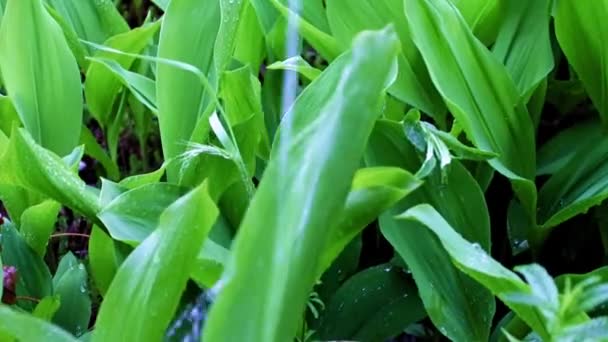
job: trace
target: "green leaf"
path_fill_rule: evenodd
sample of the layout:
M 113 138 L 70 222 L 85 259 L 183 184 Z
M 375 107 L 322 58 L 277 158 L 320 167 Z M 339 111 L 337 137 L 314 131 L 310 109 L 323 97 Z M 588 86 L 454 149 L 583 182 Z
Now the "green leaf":
M 111 0 L 86 1 L 76 0 L 47 0 L 51 5 L 74 30 L 78 37 L 85 40 L 100 43 L 104 42 L 109 37 L 128 31 L 129 27 L 127 23 Z M 88 54 L 92 54 L 91 49 Z
M 0 129 L 5 135 L 9 136 L 11 132 L 13 125 L 16 124 L 20 125 L 21 123 L 18 115 L 14 107 L 10 98 L 6 96 L 0 96 Z
M 0 168 L 0 184 L 11 184 L 20 186 L 34 192 L 39 193 L 58 202 L 66 205 L 90 218 L 94 218 L 99 210 L 98 198 L 63 160 L 51 152 L 36 144 L 30 135 L 23 129 L 15 129 L 11 135 L 9 146 L 1 161 L 2 165 L 10 165 L 10 167 Z
M 105 207 L 98 215 L 99 218 L 104 224 L 113 239 L 130 244 L 136 244 L 144 240 L 157 227 L 162 212 L 185 193 L 185 189 L 175 185 L 164 183 L 153 183 L 125 192 L 117 197 Z
M 546 235 L 549 229 L 579 214 L 586 212 L 589 208 L 601 204 L 608 196 L 608 158 L 608 140 L 602 130 L 600 136 L 593 137 L 593 130 L 589 130 L 585 137 L 577 141 L 570 159 L 572 161 L 557 171 L 542 187 L 539 192 L 538 209 L 538 221 L 540 225 L 541 235 Z
M 353 38 L 360 31 L 372 29 L 379 29 L 391 23 L 396 26 L 402 46 L 399 58 L 399 73 L 397 79 L 389 91 L 393 95 L 400 100 L 418 108 L 432 116 L 440 125 L 444 125 L 446 109 L 440 96 L 434 87 L 422 58 L 413 42 L 408 28 L 402 1 L 388 0 L 365 0 L 361 1 L 341 0 L 329 0 L 327 4 L 327 14 L 332 33 L 342 48 L 346 48 L 350 45 Z
M 101 63 L 91 63 L 87 71 L 84 89 L 86 99 L 89 111 L 105 129 L 110 124 L 114 114 L 114 106 L 122 87 L 122 82 L 114 73 Z M 151 43 L 151 39 L 158 31 L 160 27 L 160 20 L 155 22 L 109 38 L 103 45 L 118 50 L 130 53 L 139 53 L 147 46 Z M 135 57 L 114 54 L 106 51 L 98 51 L 93 58 L 101 58 L 114 59 L 122 68 L 129 69 L 135 61 Z
M 105 297 L 98 316 L 93 336 L 93 341 L 125 340 L 157 340 L 161 339 L 177 308 L 180 296 L 184 290 L 192 267 L 191 261 L 195 258 L 217 216 L 218 212 L 208 194 L 205 183 L 178 200 L 163 212 L 157 229 L 150 235 L 134 250 L 120 267 Z
M 538 152 L 537 169 L 537 175 L 551 175 L 556 173 L 568 166 L 579 149 L 579 145 L 583 142 L 598 141 L 603 140 L 604 132 L 598 120 L 583 122 L 569 128 L 561 131 L 542 146 Z
M 201 2 L 196 0 L 172 0 L 169 5 L 165 14 L 161 30 L 157 57 L 175 60 L 193 65 L 206 75 L 213 69 L 214 48 L 217 34 L 221 23 L 221 17 L 219 0 Z M 163 154 L 166 159 L 176 157 L 185 151 L 185 144 L 190 138 L 198 121 L 210 99 L 200 80 L 196 75 L 184 70 L 177 69 L 173 66 L 157 63 L 157 76 L 156 89 L 159 113 L 158 118 L 162 142 Z M 177 164 L 167 168 L 167 174 L 169 182 L 176 182 L 178 174 Z
M 234 52 L 236 42 L 237 32 L 245 5 L 249 1 L 243 0 L 219 0 L 221 11 L 221 21 L 213 49 L 214 53 L 214 62 L 216 71 L 218 74 L 227 68 Z
M 549 336 L 539 313 L 531 306 L 509 301 L 508 296 L 513 293 L 529 293 L 531 289 L 516 274 L 510 271 L 493 259 L 478 245 L 470 243 L 454 230 L 434 208 L 426 204 L 422 204 L 408 210 L 398 217 L 401 220 L 414 221 L 427 228 L 435 234 L 458 268 L 489 289 L 530 326 L 545 339 Z
M 61 305 L 61 301 L 58 295 L 48 296 L 42 299 L 36 306 L 36 307 L 32 313 L 34 317 L 42 319 L 46 321 L 51 321 L 51 320 Z
M 55 228 L 55 225 L 60 208 L 60 204 L 51 200 L 46 200 L 46 201 L 28 208 L 22 214 L 21 219 L 20 230 L 23 235 L 26 242 L 35 252 L 43 258 L 46 253 L 46 246 L 51 235 Z
M 320 325 L 317 331 L 319 338 L 328 340 L 384 341 L 402 332 L 407 326 L 425 317 L 426 313 L 412 281 L 406 276 L 402 270 L 389 264 L 385 264 L 372 267 L 360 272 L 350 278 L 339 288 L 326 305 L 320 320 Z
M 300 316 L 304 309 L 307 296 L 316 281 L 319 256 L 315 251 L 327 244 L 326 230 L 339 222 L 339 213 L 343 208 L 353 176 L 360 160 L 373 123 L 380 113 L 382 95 L 394 78 L 398 43 L 394 30 L 390 28 L 382 31 L 362 33 L 355 41 L 352 51 L 338 58 L 299 96 L 291 110 L 286 114 L 270 160 L 258 189 L 244 218 L 232 248 L 232 254 L 222 278 L 220 292 L 211 310 L 204 333 L 205 340 L 238 340 L 283 341 L 294 337 Z M 241 322 L 238 326 L 228 323 L 234 320 Z
M 475 38 L 455 7 L 446 0 L 433 1 L 425 0 L 405 0 L 406 14 L 414 42 L 422 54 L 429 70 L 433 81 L 446 102 L 448 107 L 471 141 L 481 150 L 495 152 L 500 156 L 488 161 L 496 170 L 510 179 L 518 198 L 523 204 L 528 215 L 534 216 L 536 208 L 536 188 L 532 180 L 535 174 L 534 129 L 532 121 L 525 107 L 520 100 L 518 91 L 506 70 L 485 47 Z
M 608 70 L 607 66 L 608 48 L 605 43 L 608 39 L 608 27 L 603 19 L 608 13 L 608 3 L 604 1 L 590 1 L 582 2 L 574 0 L 561 0 L 556 2 L 554 17 L 555 21 L 555 30 L 558 42 L 568 61 L 582 82 L 586 91 L 597 109 L 604 124 L 608 123 L 608 99 L 605 92 L 608 87 Z
M 408 266 L 415 280 L 427 312 L 430 318 L 443 334 L 454 340 L 479 341 L 488 339 L 491 320 L 494 313 L 494 299 L 485 289 L 457 270 L 450 262 L 449 257 L 434 237 L 420 225 L 395 219 L 395 215 L 412 206 L 421 203 L 430 203 L 436 206 L 452 225 L 469 239 L 476 242 L 486 250 L 490 249 L 490 231 L 489 216 L 482 192 L 475 180 L 458 161 L 452 161 L 446 171 L 446 177 L 442 177 L 441 172 L 437 169 L 427 177 L 423 186 L 409 195 L 390 211 L 380 216 L 380 227 L 382 232 Z M 421 163 L 418 153 L 407 141 L 403 129 L 399 123 L 381 120 L 377 123 L 369 143 L 365 159 L 368 165 L 398 166 L 407 170 L 418 170 Z
M 293 8 L 289 8 L 283 1 L 277 0 L 270 0 L 271 2 L 282 16 L 286 18 L 292 17 L 301 35 L 325 58 L 331 61 L 337 57 L 343 49 L 340 48 L 337 41 L 328 32 L 324 31 L 306 18 L 300 15 L 304 13 L 295 13 Z M 304 8 L 306 8 L 307 4 L 315 1 L 306 1 L 304 4 Z M 280 38 L 284 40 L 284 35 Z
M 70 334 L 58 327 L 28 314 L 15 311 L 4 305 L 0 305 L 0 335 L 17 339 L 21 341 L 37 341 L 76 342 L 77 340 Z
M 450 0 L 462 15 L 475 35 L 486 45 L 491 45 L 494 41 L 503 21 L 502 15 L 504 14 L 505 1 L 499 0 Z
M 326 246 L 319 264 L 319 277 L 342 251 L 360 232 L 380 214 L 391 207 L 404 197 L 422 185 L 421 181 L 416 178 L 410 173 L 402 169 L 386 167 L 360 169 L 356 172 L 350 192 L 347 198 L 341 221 L 335 228 L 330 231 Z
M 2 227 L 1 231 L 2 253 L 2 260 L 4 265 L 13 266 L 17 269 L 19 277 L 16 287 L 16 292 L 17 296 L 26 296 L 39 299 L 47 296 L 51 294 L 51 275 L 47 266 L 39 255 L 27 245 L 23 238 L 11 223 L 5 223 Z M 30 303 L 26 302 L 18 302 L 26 309 L 31 307 Z
M 92 57 L 88 59 L 95 63 L 102 65 L 108 69 L 131 93 L 135 98 L 155 114 L 158 114 L 156 95 L 156 85 L 154 81 L 143 75 L 128 70 L 122 67 L 121 64 L 114 60 L 101 57 Z
M 55 314 L 53 318 L 53 322 L 78 337 L 83 334 L 87 330 L 91 314 L 91 300 L 89 297 L 87 286 L 87 273 L 84 265 L 77 260 L 70 251 L 61 258 L 58 270 L 53 280 L 54 294 L 59 296 L 61 303 L 59 309 Z M 63 268 L 65 272 L 59 272 Z
M 504 21 L 492 50 L 494 54 L 507 68 L 521 96 L 527 99 L 540 82 L 544 79 L 553 68 L 554 63 L 549 31 L 549 21 L 552 0 L 539 0 L 535 1 L 521 0 L 509 0 L 506 4 Z
M 97 289 L 103 297 L 104 297 L 121 262 L 119 259 L 114 242 L 101 228 L 94 226 L 89 241 L 88 250 L 90 267 L 92 276 Z
M 224 269 L 226 262 L 229 257 L 229 250 L 209 239 L 207 239 L 195 260 L 190 275 L 197 283 L 208 288 L 213 287 L 220 278 Z
M 0 30 L 0 66 L 6 89 L 24 125 L 38 143 L 60 155 L 68 154 L 77 144 L 80 136 L 83 103 L 78 65 L 65 39 L 61 29 L 45 9 L 41 0 L 25 0 L 23 1 L 10 1 L 7 5 Z M 26 22 L 22 18 L 29 18 Z
M 311 66 L 308 62 L 298 55 L 287 59 L 283 61 L 278 61 L 271 64 L 267 66 L 267 69 L 276 70 L 288 70 L 295 71 L 299 73 L 303 76 L 310 81 L 314 81 L 318 77 L 320 76 L 322 71 L 318 69 Z

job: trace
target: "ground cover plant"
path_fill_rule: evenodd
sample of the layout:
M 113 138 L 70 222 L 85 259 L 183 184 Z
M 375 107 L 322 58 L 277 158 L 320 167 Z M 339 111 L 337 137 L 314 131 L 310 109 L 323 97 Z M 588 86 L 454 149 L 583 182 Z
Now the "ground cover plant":
M 608 0 L 130 0 L 0 0 L 0 262 L 3 270 L 0 291 L 0 341 L 441 341 L 608 341 L 608 207 L 608 32 Z

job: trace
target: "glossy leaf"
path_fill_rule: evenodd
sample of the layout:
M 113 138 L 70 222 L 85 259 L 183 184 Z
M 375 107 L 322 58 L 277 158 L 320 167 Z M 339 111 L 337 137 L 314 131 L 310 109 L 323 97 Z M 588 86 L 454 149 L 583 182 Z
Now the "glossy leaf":
M 59 264 L 57 273 L 53 279 L 54 294 L 59 296 L 61 304 L 58 310 L 53 317 L 53 322 L 76 336 L 80 336 L 87 330 L 91 314 L 91 300 L 89 297 L 87 285 L 87 273 L 83 264 L 78 261 L 71 252 L 63 256 Z
M 11 135 L 9 146 L 1 161 L 3 165 L 10 165 L 10 168 L 0 168 L 0 184 L 11 184 L 20 186 L 32 191 L 40 193 L 49 198 L 66 205 L 82 213 L 90 218 L 94 218 L 99 209 L 98 199 L 95 193 L 89 189 L 86 185 L 78 176 L 64 161 L 54 154 L 36 144 L 30 135 L 24 129 L 15 129 Z
M 46 321 L 51 321 L 51 320 L 59 308 L 61 303 L 59 296 L 55 295 L 53 296 L 48 296 L 42 299 L 36 306 L 32 314 L 35 317 L 42 319 Z
M 507 68 L 521 96 L 528 98 L 531 93 L 553 68 L 554 63 L 549 31 L 549 21 L 552 0 L 529 1 L 525 0 L 512 0 L 506 2 L 505 7 L 506 14 L 501 28 L 492 50 L 494 54 Z
M 118 95 L 122 86 L 121 80 L 115 76 L 113 72 L 104 66 L 98 63 L 91 63 L 87 71 L 84 89 L 88 107 L 91 113 L 104 128 L 110 124 L 113 116 L 114 104 L 119 99 Z M 160 27 L 160 21 L 114 36 L 107 40 L 104 45 L 111 48 L 130 53 L 140 53 L 144 48 L 150 44 L 151 39 L 158 31 Z M 93 56 L 96 58 L 109 58 L 115 60 L 122 68 L 129 69 L 136 59 L 130 56 L 113 54 L 106 51 L 99 51 Z
M 381 31 L 364 33 L 355 40 L 352 51 L 339 58 L 302 93 L 286 117 L 293 127 L 285 126 L 280 127 L 295 133 L 278 139 L 260 185 L 244 218 L 233 246 L 232 254 L 220 283 L 223 285 L 207 321 L 204 334 L 205 340 L 245 339 L 269 341 L 281 341 L 292 338 L 295 334 L 299 317 L 304 308 L 306 296 L 314 284 L 319 256 L 313 250 L 325 245 L 327 240 L 326 229 L 338 223 L 335 211 L 340 212 L 344 204 L 352 177 L 358 164 L 373 123 L 380 113 L 381 96 L 394 78 L 397 38 L 392 28 Z M 235 319 L 243 323 L 236 327 L 228 322 Z M 357 86 L 364 76 L 366 87 Z M 253 292 L 258 295 L 254 296 L 244 295 Z M 252 258 L 258 261 L 251 265 Z
M 136 244 L 142 241 L 157 227 L 161 213 L 174 202 L 185 193 L 184 189 L 174 185 L 163 183 L 157 183 L 143 186 L 127 192 L 117 197 L 104 208 L 98 215 L 99 219 L 102 221 L 112 237 L 116 240 L 125 242 L 131 244 Z
M 110 0 L 89 1 L 71 0 L 47 0 L 61 16 L 75 31 L 79 38 L 89 41 L 100 43 L 104 42 L 109 37 L 128 31 L 129 27 L 126 21 L 120 14 L 114 3 Z
M 171 320 L 179 302 L 179 296 L 185 288 L 192 267 L 191 262 L 201 247 L 217 215 L 217 211 L 207 192 L 207 186 L 204 184 L 179 199 L 166 209 L 161 216 L 158 228 L 150 235 L 134 250 L 120 267 L 104 299 L 93 336 L 93 341 L 103 341 L 119 339 L 146 340 L 155 340 L 160 339 Z M 120 311 L 122 315 L 115 315 L 116 310 Z
M 77 340 L 70 334 L 58 327 L 38 318 L 33 317 L 25 313 L 19 312 L 4 305 L 0 305 L 0 336 L 13 338 L 24 341 L 31 341 L 50 340 L 60 342 L 76 342 Z
M 175 60 L 193 65 L 206 75 L 213 69 L 213 49 L 221 20 L 219 0 L 201 2 L 193 0 L 176 0 L 170 2 L 166 12 L 161 30 L 158 52 L 158 57 Z M 158 117 L 164 157 L 168 159 L 178 156 L 185 151 L 185 143 L 189 141 L 198 120 L 209 101 L 209 96 L 197 76 L 187 71 L 163 64 L 157 64 L 157 76 L 156 89 L 159 113 Z M 177 178 L 177 166 L 172 166 L 167 169 L 169 182 L 175 182 Z
M 380 216 L 379 221 L 382 233 L 392 245 L 408 266 L 414 278 L 429 317 L 443 334 L 454 340 L 486 340 L 489 334 L 490 323 L 494 312 L 494 300 L 486 290 L 451 265 L 449 257 L 433 236 L 419 225 L 396 220 L 395 215 L 412 206 L 421 203 L 431 203 L 464 235 L 469 239 L 475 241 L 488 251 L 490 247 L 490 233 L 489 218 L 482 192 L 475 180 L 458 161 L 452 161 L 446 172 L 446 177 L 442 177 L 441 172 L 437 169 L 427 177 L 423 186 L 409 195 L 391 210 Z M 379 121 L 376 125 L 369 144 L 365 160 L 368 165 L 396 166 L 413 171 L 420 169 L 422 161 L 414 147 L 410 145 L 400 124 L 388 121 Z
M 20 230 L 29 246 L 40 256 L 44 257 L 48 240 L 55 228 L 55 225 L 60 208 L 60 204 L 52 200 L 48 200 L 28 208 L 23 213 L 21 219 Z
M 412 281 L 398 268 L 388 264 L 384 264 L 367 269 L 358 273 L 346 281 L 336 292 L 327 304 L 320 319 L 320 325 L 317 331 L 318 336 L 325 340 L 384 341 L 398 334 L 411 324 L 425 317 L 426 313 Z
M 446 102 L 450 110 L 466 133 L 468 138 L 480 149 L 497 153 L 498 157 L 488 161 L 496 170 L 509 178 L 518 197 L 529 215 L 534 215 L 536 206 L 536 188 L 532 180 L 535 174 L 534 133 L 532 121 L 520 100 L 518 92 L 506 70 L 473 35 L 464 20 L 454 6 L 446 0 L 434 1 L 405 0 L 405 10 L 412 36 L 426 63 L 434 83 Z
M 398 218 L 402 220 L 415 221 L 432 231 L 439 239 L 442 245 L 449 254 L 456 266 L 468 275 L 488 288 L 521 318 L 543 337 L 547 336 L 546 328 L 539 314 L 533 307 L 509 300 L 509 294 L 519 292 L 529 292 L 528 286 L 514 273 L 505 268 L 499 263 L 493 259 L 480 247 L 467 241 L 451 227 L 435 209 L 426 204 L 421 204 L 408 210 Z
M 608 196 L 608 164 L 607 160 L 608 152 L 608 141 L 603 133 L 595 138 L 592 135 L 592 129 L 584 138 L 578 140 L 572 154 L 570 161 L 577 161 L 569 163 L 555 173 L 543 186 L 539 192 L 539 204 L 538 221 L 542 230 L 547 230 L 572 217 L 585 212 L 590 208 L 603 202 Z
M 486 45 L 491 45 L 494 41 L 503 21 L 502 16 L 506 2 L 501 0 L 450 0 L 458 9 L 476 36 Z
M 0 65 L 5 86 L 12 101 L 24 125 L 38 143 L 60 155 L 66 155 L 77 145 L 80 135 L 83 105 L 78 65 L 64 37 L 62 30 L 45 9 L 41 0 L 26 0 L 24 1 L 10 1 L 4 14 L 0 31 Z M 29 18 L 28 22 L 22 19 Z
M 303 76 L 310 81 L 315 80 L 320 75 L 322 71 L 313 67 L 305 60 L 301 56 L 296 56 L 287 59 L 283 61 L 279 61 L 271 64 L 266 68 L 273 70 L 288 70 L 295 71 L 299 73 Z
M 21 235 L 12 224 L 4 224 L 2 227 L 2 261 L 4 265 L 13 266 L 18 270 L 18 281 L 16 287 L 16 292 L 17 296 L 26 296 L 36 298 L 42 298 L 50 295 L 52 290 L 51 275 L 47 266 L 38 254 L 28 246 Z M 28 302 L 18 302 L 25 308 L 31 307 Z
M 92 276 L 96 287 L 102 296 L 104 297 L 122 260 L 119 259 L 114 242 L 102 229 L 94 225 L 89 242 L 88 250 L 89 256 L 89 262 Z
M 396 26 L 402 46 L 399 58 L 399 73 L 397 79 L 389 91 L 393 95 L 400 100 L 418 108 L 434 117 L 440 125 L 444 125 L 445 115 L 445 106 L 431 80 L 423 60 L 412 40 L 407 23 L 403 6 L 403 1 L 397 0 L 366 0 L 362 1 L 340 0 L 329 0 L 327 4 L 327 14 L 332 33 L 342 48 L 346 48 L 350 45 L 353 38 L 360 31 L 372 29 L 379 29 L 391 23 Z
M 581 142 L 596 141 L 601 140 L 603 135 L 603 131 L 601 126 L 597 120 L 584 122 L 562 131 L 544 144 L 538 151 L 537 170 L 537 175 L 550 175 L 554 174 L 563 168 L 568 166 L 573 159 Z
M 569 63 L 573 67 L 598 111 L 604 124 L 608 123 L 608 101 L 605 90 L 608 86 L 608 69 L 606 61 L 608 57 L 608 49 L 605 43 L 608 38 L 608 27 L 602 18 L 608 15 L 608 1 L 592 1 L 582 2 L 574 0 L 561 0 L 556 2 L 554 17 L 555 21 L 555 30 L 558 42 Z
M 328 240 L 319 265 L 319 275 L 328 268 L 333 261 L 352 240 L 371 222 L 383 212 L 388 209 L 404 197 L 421 186 L 422 182 L 406 171 L 398 168 L 378 168 L 359 169 L 355 174 L 350 192 L 347 198 L 341 221 L 330 233 Z
M 339 55 L 341 50 L 337 41 L 327 32 L 316 26 L 304 17 L 302 17 L 302 13 L 295 13 L 293 9 L 288 7 L 287 4 L 279 0 L 270 0 L 281 15 L 285 18 L 292 17 L 301 35 L 324 57 L 329 60 L 333 60 Z

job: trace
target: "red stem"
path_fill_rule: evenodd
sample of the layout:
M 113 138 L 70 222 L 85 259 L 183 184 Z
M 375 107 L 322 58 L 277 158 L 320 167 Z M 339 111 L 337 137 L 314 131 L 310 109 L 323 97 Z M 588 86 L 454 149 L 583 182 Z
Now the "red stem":
M 90 235 L 86 234 L 78 233 L 57 233 L 52 235 L 51 234 L 51 238 L 64 237 L 81 237 L 90 238 Z

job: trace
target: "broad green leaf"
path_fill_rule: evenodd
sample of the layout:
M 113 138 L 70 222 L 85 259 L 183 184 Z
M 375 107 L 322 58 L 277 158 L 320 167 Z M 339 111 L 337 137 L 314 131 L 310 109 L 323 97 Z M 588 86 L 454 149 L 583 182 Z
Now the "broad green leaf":
M 443 178 L 440 171 L 436 170 L 427 177 L 423 186 L 409 195 L 391 210 L 381 215 L 379 220 L 381 231 L 409 267 L 415 280 L 427 312 L 430 318 L 443 334 L 454 340 L 481 341 L 488 339 L 491 320 L 494 313 L 494 300 L 490 293 L 451 265 L 449 257 L 434 237 L 421 226 L 407 222 L 396 220 L 395 215 L 412 206 L 421 203 L 432 203 L 447 218 L 455 228 L 469 239 L 476 242 L 486 250 L 490 250 L 490 231 L 489 216 L 482 192 L 475 180 L 458 161 L 452 161 Z M 369 143 L 365 158 L 367 165 L 378 166 L 395 166 L 414 171 L 420 168 L 422 161 L 416 149 L 408 143 L 402 126 L 398 123 L 382 120 L 377 123 Z
M 280 14 L 276 9 L 271 2 L 264 0 L 251 0 L 251 4 L 254 9 L 256 13 L 261 27 L 265 34 L 269 33 L 275 25 Z
M 499 263 L 493 259 L 478 245 L 470 243 L 454 230 L 434 208 L 426 204 L 422 204 L 408 210 L 400 216 L 398 220 L 414 221 L 427 228 L 436 235 L 456 266 L 468 275 L 489 289 L 530 326 L 544 338 L 548 338 L 547 331 L 539 313 L 530 306 L 509 301 L 507 296 L 513 293 L 525 293 L 530 292 L 529 287 L 514 273 L 505 268 Z
M 316 331 L 320 339 L 327 340 L 384 341 L 399 334 L 409 325 L 425 317 L 426 313 L 418 295 L 416 287 L 402 270 L 389 264 L 384 264 L 373 267 L 360 272 L 349 279 L 339 288 L 326 305 L 320 320 L 320 324 Z
M 337 57 L 343 49 L 340 48 L 337 41 L 327 32 L 316 26 L 304 17 L 302 17 L 303 13 L 299 12 L 297 13 L 283 1 L 279 0 L 269 0 L 271 2 L 283 17 L 288 18 L 291 16 L 301 35 L 325 58 L 331 61 Z M 311 1 L 306 1 L 305 3 L 316 1 L 316 0 Z
M 523 204 L 528 215 L 534 216 L 536 207 L 536 188 L 532 180 L 535 174 L 534 129 L 532 121 L 525 107 L 520 100 L 518 91 L 506 70 L 485 47 L 475 38 L 455 7 L 446 0 L 431 1 L 427 0 L 405 0 L 405 10 L 413 40 L 423 56 L 435 85 L 444 98 L 448 107 L 469 138 L 479 149 L 497 153 L 498 157 L 488 161 L 496 170 L 510 179 L 518 198 Z
M 158 114 L 156 95 L 156 85 L 154 81 L 140 74 L 128 70 L 124 68 L 116 61 L 111 59 L 99 57 L 93 57 L 88 60 L 104 66 L 128 89 L 135 98 L 155 114 Z
M 25 296 L 39 299 L 50 295 L 52 290 L 51 275 L 49 270 L 43 259 L 32 249 L 27 244 L 21 235 L 12 224 L 4 224 L 1 231 L 2 261 L 4 265 L 16 267 L 19 276 L 16 288 L 16 292 L 17 296 Z M 30 308 L 30 303 L 22 301 L 18 303 L 25 308 Z
M 86 74 L 86 79 L 84 87 L 85 96 L 87 100 L 88 109 L 101 125 L 105 128 L 109 125 L 113 117 L 115 102 L 119 99 L 118 95 L 121 89 L 122 85 L 121 79 L 105 66 L 99 63 L 91 63 Z M 138 54 L 150 43 L 152 38 L 158 31 L 160 27 L 160 20 L 155 22 L 112 37 L 105 41 L 104 45 L 111 48 L 125 52 Z M 106 58 L 115 60 L 122 68 L 129 69 L 135 61 L 135 57 L 114 54 L 106 51 L 98 51 L 93 58 Z
M 76 0 L 47 0 L 51 5 L 74 30 L 79 38 L 89 41 L 100 43 L 104 42 L 109 37 L 128 31 L 129 27 L 127 23 L 117 9 L 113 1 L 109 0 L 86 1 Z M 91 49 L 88 54 L 92 54 Z
M 0 335 L 4 337 L 14 338 L 20 341 L 42 341 L 65 342 L 76 342 L 77 340 L 70 334 L 58 327 L 47 322 L 40 318 L 36 318 L 29 314 L 16 311 L 4 305 L 0 305 Z
M 494 41 L 504 19 L 501 17 L 503 14 L 506 1 L 500 0 L 450 0 L 457 8 L 471 28 L 475 35 L 486 45 L 491 45 Z
M 93 279 L 97 289 L 103 297 L 104 297 L 121 262 L 118 257 L 114 242 L 101 228 L 94 226 L 89 241 L 88 249 L 89 257 L 89 262 Z
M 43 258 L 46 253 L 46 249 L 48 240 L 55 229 L 55 225 L 60 208 L 60 204 L 51 200 L 47 200 L 39 204 L 30 207 L 24 211 L 21 217 L 20 230 L 23 235 L 26 242 L 35 252 Z
M 51 320 L 61 305 L 61 301 L 58 295 L 53 296 L 48 296 L 42 299 L 36 306 L 32 314 L 35 317 L 47 321 L 51 321 Z
M 87 273 L 84 265 L 77 260 L 72 253 L 67 253 L 61 258 L 58 270 L 53 280 L 54 294 L 59 296 L 61 304 L 58 310 L 53 317 L 53 322 L 76 336 L 80 336 L 87 330 L 91 314 L 91 300 L 89 297 L 87 285 Z M 65 272 L 59 272 L 63 268 Z
M 220 5 L 219 0 L 214 0 L 202 2 L 195 0 L 172 0 L 169 5 L 162 24 L 158 52 L 158 57 L 175 60 L 193 65 L 206 75 L 213 69 L 214 46 L 221 21 Z M 159 125 L 162 141 L 163 154 L 166 159 L 176 157 L 185 151 L 185 143 L 189 141 L 195 126 L 209 101 L 209 96 L 197 76 L 185 70 L 180 70 L 168 65 L 158 63 L 156 72 L 157 78 L 156 87 Z M 178 174 L 177 165 L 167 168 L 167 174 L 169 182 L 175 182 Z
M 125 192 L 117 197 L 105 207 L 98 215 L 99 218 L 104 224 L 113 239 L 130 244 L 136 244 L 144 240 L 157 226 L 162 212 L 186 192 L 184 189 L 175 185 L 164 183 L 153 183 Z
M 213 49 L 214 53 L 214 62 L 216 71 L 218 74 L 227 68 L 234 52 L 238 28 L 247 0 L 219 0 L 221 11 L 221 21 Z
M 507 68 L 521 96 L 527 99 L 540 82 L 553 69 L 554 63 L 549 31 L 549 21 L 552 0 L 539 0 L 535 1 L 521 0 L 511 0 L 504 3 L 506 15 L 503 20 L 503 24 L 492 48 L 494 54 Z
M 14 124 L 20 124 L 21 123 L 18 115 L 14 107 L 10 98 L 6 96 L 0 96 L 0 129 L 5 135 L 9 136 L 11 132 L 12 128 Z
M 210 288 L 219 280 L 224 269 L 225 264 L 229 257 L 229 250 L 209 239 L 206 239 L 203 246 L 193 264 L 190 276 L 195 281 L 201 285 Z
M 96 213 L 100 210 L 97 197 L 78 176 L 63 160 L 51 152 L 36 144 L 27 131 L 20 129 L 15 129 L 11 135 L 11 139 L 6 152 L 1 161 L 2 165 L 10 165 L 10 168 L 0 168 L 0 184 L 11 184 L 20 186 L 34 192 L 39 193 L 58 202 L 68 206 L 90 218 L 94 218 Z
M 388 209 L 404 197 L 421 186 L 422 182 L 406 171 L 398 168 L 379 167 L 360 169 L 355 174 L 352 186 L 347 198 L 341 221 L 335 228 L 331 229 L 326 248 L 323 252 L 319 265 L 319 277 L 342 251 L 364 228 L 383 212 Z
M 77 144 L 80 136 L 83 103 L 78 65 L 64 37 L 62 30 L 45 9 L 41 0 L 8 1 L 0 30 L 0 66 L 6 89 L 24 125 L 38 143 L 60 155 L 68 154 Z
M 354 42 L 352 51 L 339 58 L 299 96 L 291 110 L 285 114 L 285 125 L 275 141 L 275 148 L 258 189 L 240 227 L 223 277 L 219 294 L 211 310 L 204 332 L 205 340 L 230 340 L 283 341 L 293 338 L 309 292 L 315 283 L 320 256 L 314 251 L 327 245 L 327 229 L 337 224 L 353 177 L 360 160 L 373 123 L 380 114 L 383 93 L 395 78 L 398 41 L 393 28 L 380 31 L 362 33 Z M 228 323 L 235 320 L 241 322 L 238 326 Z
M 141 341 L 146 340 L 160 340 L 172 318 L 193 266 L 192 261 L 196 256 L 217 216 L 217 209 L 208 194 L 206 184 L 204 184 L 179 199 L 166 209 L 161 216 L 158 228 L 141 243 L 128 257 L 120 267 L 105 297 L 98 316 L 93 336 L 93 341 L 127 340 Z
M 568 164 L 559 169 L 542 187 L 539 192 L 538 205 L 538 220 L 542 235 L 546 235 L 547 230 L 579 214 L 587 212 L 589 208 L 601 204 L 608 196 L 608 141 L 603 131 L 595 139 L 592 135 L 594 130 L 588 130 L 584 138 L 577 140 Z
M 255 162 L 255 153 L 264 159 L 267 159 L 270 152 L 270 140 L 264 122 L 264 114 L 261 102 L 261 86 L 257 78 L 252 75 L 248 67 L 242 67 L 232 70 L 224 71 L 221 81 L 221 89 L 220 96 L 223 100 L 228 123 L 235 128 L 235 132 L 237 140 L 241 139 L 246 143 L 250 143 L 251 146 L 247 146 L 239 145 L 239 150 L 249 171 L 253 173 Z M 242 137 L 243 134 L 253 135 L 253 141 L 249 142 Z M 244 124 L 243 127 L 236 128 L 238 124 Z
M 537 175 L 551 175 L 556 173 L 569 165 L 576 153 L 579 145 L 583 142 L 595 141 L 599 141 L 603 139 L 603 130 L 598 120 L 593 120 L 577 124 L 567 129 L 561 131 L 556 135 L 540 147 L 538 152 L 537 167 Z
M 364 0 L 360 1 L 342 0 L 328 0 L 327 5 L 328 17 L 332 32 L 341 47 L 347 48 L 356 34 L 361 31 L 368 29 L 379 29 L 392 22 L 396 26 L 402 46 L 399 58 L 399 73 L 397 79 L 389 91 L 393 95 L 400 100 L 418 108 L 434 117 L 440 125 L 444 125 L 445 117 L 445 107 L 429 76 L 423 60 L 412 41 L 404 11 L 402 0 Z
M 85 58 L 87 52 L 84 46 L 80 43 L 79 38 L 73 27 L 66 21 L 63 16 L 47 3 L 45 7 L 48 12 L 53 18 L 56 22 L 61 28 L 65 37 L 66 41 L 74 56 L 81 71 L 82 70 L 86 70 L 88 63 Z
M 264 34 L 260 25 L 257 14 L 254 8 L 253 1 L 247 1 L 241 17 L 239 27 L 235 39 L 235 45 L 234 58 L 242 63 L 250 66 L 252 71 L 255 73 L 260 70 L 260 67 L 266 54 Z M 268 6 L 272 7 L 272 5 L 268 2 Z
M 603 0 L 595 1 L 559 0 L 556 4 L 554 16 L 555 20 L 555 30 L 558 42 L 568 61 L 582 82 L 586 91 L 597 109 L 604 124 L 608 123 L 608 99 L 606 95 L 606 89 L 608 89 L 608 48 L 605 43 L 608 39 L 608 27 L 604 19 L 608 14 L 608 2 Z
M 283 61 L 278 61 L 267 66 L 267 69 L 276 70 L 288 70 L 295 71 L 299 73 L 303 76 L 310 81 L 314 81 L 318 77 L 320 76 L 322 71 L 318 69 L 311 66 L 308 62 L 298 55 L 287 59 Z

